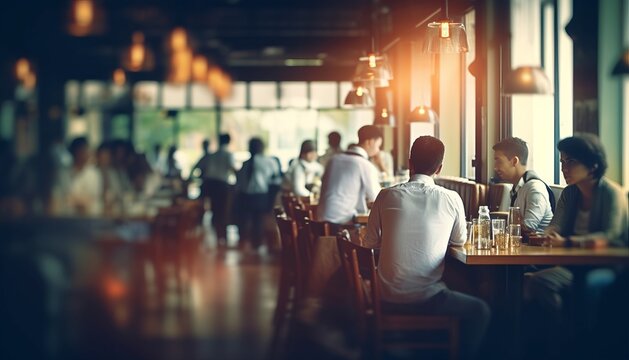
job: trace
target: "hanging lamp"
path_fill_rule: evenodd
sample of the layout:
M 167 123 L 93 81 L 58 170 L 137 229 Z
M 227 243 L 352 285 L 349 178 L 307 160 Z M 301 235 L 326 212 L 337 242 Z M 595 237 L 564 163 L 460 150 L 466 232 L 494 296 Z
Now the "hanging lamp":
M 467 37 L 464 24 L 452 21 L 449 17 L 448 0 L 443 0 L 443 7 L 445 10 L 445 18 L 437 22 L 432 22 L 428 24 L 426 32 L 426 39 L 424 45 L 424 52 L 431 53 L 463 53 L 468 52 L 468 46 Z
M 348 93 L 345 98 L 344 103 L 345 105 L 349 105 L 357 107 L 370 107 L 374 105 L 374 101 L 371 95 L 369 90 L 359 82 L 354 82 L 353 87 Z
M 510 71 L 507 75 L 504 82 L 504 94 L 552 94 L 552 88 L 549 80 L 542 68 L 535 66 L 522 66 Z
M 409 122 L 421 122 L 438 123 L 438 116 L 436 112 L 431 108 L 427 106 L 421 105 L 412 110 L 409 116 Z
M 612 75 L 624 75 L 629 74 L 629 49 L 626 49 L 614 66 L 612 73 Z

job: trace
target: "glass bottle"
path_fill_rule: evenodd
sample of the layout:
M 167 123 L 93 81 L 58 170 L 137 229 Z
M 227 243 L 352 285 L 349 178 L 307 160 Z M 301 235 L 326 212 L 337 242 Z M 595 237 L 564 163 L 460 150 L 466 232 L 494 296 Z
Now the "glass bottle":
M 487 249 L 491 249 L 492 245 L 490 230 L 491 226 L 491 221 L 488 206 L 479 206 L 479 215 L 478 219 L 479 227 L 479 234 L 477 242 L 476 240 L 477 249 L 482 250 Z

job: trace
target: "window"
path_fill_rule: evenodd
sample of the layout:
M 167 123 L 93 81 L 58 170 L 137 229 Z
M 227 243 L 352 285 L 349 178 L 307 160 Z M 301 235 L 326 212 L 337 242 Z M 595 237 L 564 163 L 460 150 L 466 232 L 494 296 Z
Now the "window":
M 545 181 L 558 183 L 564 180 L 559 177 L 558 155 L 556 153 L 556 142 L 562 137 L 572 135 L 572 47 L 570 38 L 562 31 L 570 17 L 571 0 L 558 0 L 556 9 L 553 1 L 536 1 L 512 0 L 511 15 L 512 19 L 511 68 L 526 65 L 541 66 L 553 85 L 558 83 L 559 87 L 554 89 L 554 95 L 512 95 L 511 120 L 512 135 L 523 139 L 528 143 L 529 151 L 528 168 L 535 170 Z M 554 25 L 556 16 L 559 24 Z

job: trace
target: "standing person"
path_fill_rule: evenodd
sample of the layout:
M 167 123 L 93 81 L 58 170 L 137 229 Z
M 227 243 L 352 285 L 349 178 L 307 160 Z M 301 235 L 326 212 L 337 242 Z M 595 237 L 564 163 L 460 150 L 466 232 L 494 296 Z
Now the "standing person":
M 368 159 L 378 154 L 382 140 L 382 133 L 376 126 L 368 125 L 360 128 L 358 132 L 359 143 L 349 148 L 346 152 L 338 154 L 330 159 L 326 167 L 322 181 L 322 187 L 319 205 L 317 209 L 317 218 L 321 221 L 326 221 L 338 224 L 350 223 L 355 215 L 361 213 L 366 213 L 368 209 L 368 203 L 373 202 L 380 189 L 377 170 Z
M 249 243 L 256 249 L 263 243 L 263 225 L 264 217 L 269 210 L 268 206 L 269 188 L 275 174 L 279 173 L 276 162 L 271 158 L 264 155 L 264 143 L 260 138 L 254 137 L 249 142 L 250 159 L 244 162 L 242 167 L 237 174 L 237 200 L 239 224 L 238 224 L 241 242 L 243 245 Z
M 199 171 L 198 177 L 201 178 L 202 181 L 200 189 L 200 198 L 204 200 L 209 197 L 209 184 L 207 175 L 207 171 L 210 155 L 209 149 L 210 143 L 209 139 L 204 139 L 202 143 L 202 156 L 192 168 L 189 177 L 189 182 L 194 176 L 198 176 L 194 172 Z
M 326 166 L 331 157 L 339 153 L 343 153 L 343 149 L 341 147 L 341 136 L 339 132 L 333 131 L 328 134 L 328 144 L 329 146 L 325 153 L 318 159 L 319 163 L 324 167 Z
M 226 244 L 227 234 L 228 202 L 230 190 L 229 179 L 236 172 L 234 156 L 228 149 L 231 139 L 230 134 L 224 133 L 219 135 L 219 146 L 218 150 L 209 156 L 204 172 L 204 176 L 207 182 L 208 195 L 211 201 L 212 217 L 212 224 L 216 232 L 218 245 L 222 245 Z
M 510 137 L 503 140 L 493 146 L 494 154 L 494 170 L 501 180 L 514 184 L 511 191 L 511 206 L 516 206 L 520 208 L 522 221 L 521 225 L 524 232 L 542 232 L 550 223 L 553 216 L 554 194 L 533 170 L 527 170 L 528 150 L 526 142 L 516 137 Z
M 409 162 L 411 178 L 408 182 L 382 190 L 373 204 L 368 221 L 367 242 L 380 244 L 380 257 L 378 267 L 378 275 L 381 283 L 383 306 L 393 308 L 403 306 L 421 314 L 457 316 L 461 321 L 461 353 L 463 358 L 473 358 L 477 353 L 489 323 L 490 313 L 489 307 L 483 300 L 455 291 L 449 290 L 442 281 L 446 253 L 449 245 L 462 246 L 466 239 L 466 222 L 463 202 L 458 194 L 435 184 L 433 177 L 441 172 L 445 148 L 441 141 L 431 136 L 422 136 L 415 140 L 412 147 Z
M 293 162 L 284 176 L 282 187 L 284 191 L 291 192 L 297 196 L 310 196 L 312 190 L 315 184 L 316 179 L 321 177 L 324 169 L 322 165 L 316 162 L 317 154 L 315 145 L 312 140 L 305 140 L 301 145 L 299 157 Z

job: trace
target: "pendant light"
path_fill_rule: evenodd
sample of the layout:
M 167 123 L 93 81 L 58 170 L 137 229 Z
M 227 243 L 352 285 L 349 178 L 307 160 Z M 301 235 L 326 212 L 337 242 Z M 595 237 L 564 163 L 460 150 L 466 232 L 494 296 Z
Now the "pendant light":
M 122 65 L 126 70 L 134 72 L 143 71 L 149 71 L 153 69 L 154 65 L 154 56 L 151 50 L 146 46 L 144 34 L 140 32 L 135 32 L 132 36 L 132 43 L 123 55 Z
M 421 122 L 438 123 L 438 118 L 437 113 L 431 108 L 427 106 L 422 105 L 415 108 L 410 114 L 409 118 L 409 122 Z
M 358 107 L 370 107 L 374 105 L 374 102 L 369 90 L 359 82 L 354 82 L 353 87 L 348 93 L 343 104 Z
M 374 0 L 371 16 L 372 33 L 371 34 L 371 52 L 365 56 L 360 57 L 354 74 L 353 81 L 362 83 L 363 86 L 370 88 L 380 88 L 389 86 L 389 81 L 393 79 L 392 71 L 386 55 L 377 53 L 378 43 L 378 12 L 376 4 L 379 2 Z
M 442 8 L 445 9 L 445 17 L 443 20 L 436 22 L 432 22 L 428 24 L 426 34 L 426 40 L 424 44 L 424 51 L 428 53 L 461 53 L 468 52 L 468 43 L 464 24 L 455 22 L 449 19 L 448 0 L 444 0 Z
M 551 85 L 549 80 L 542 68 L 535 66 L 522 66 L 510 71 L 505 78 L 504 89 L 504 94 L 551 94 L 553 93 Z
M 624 75 L 629 74 L 629 49 L 628 49 L 624 51 L 624 52 L 613 68 L 612 75 Z

